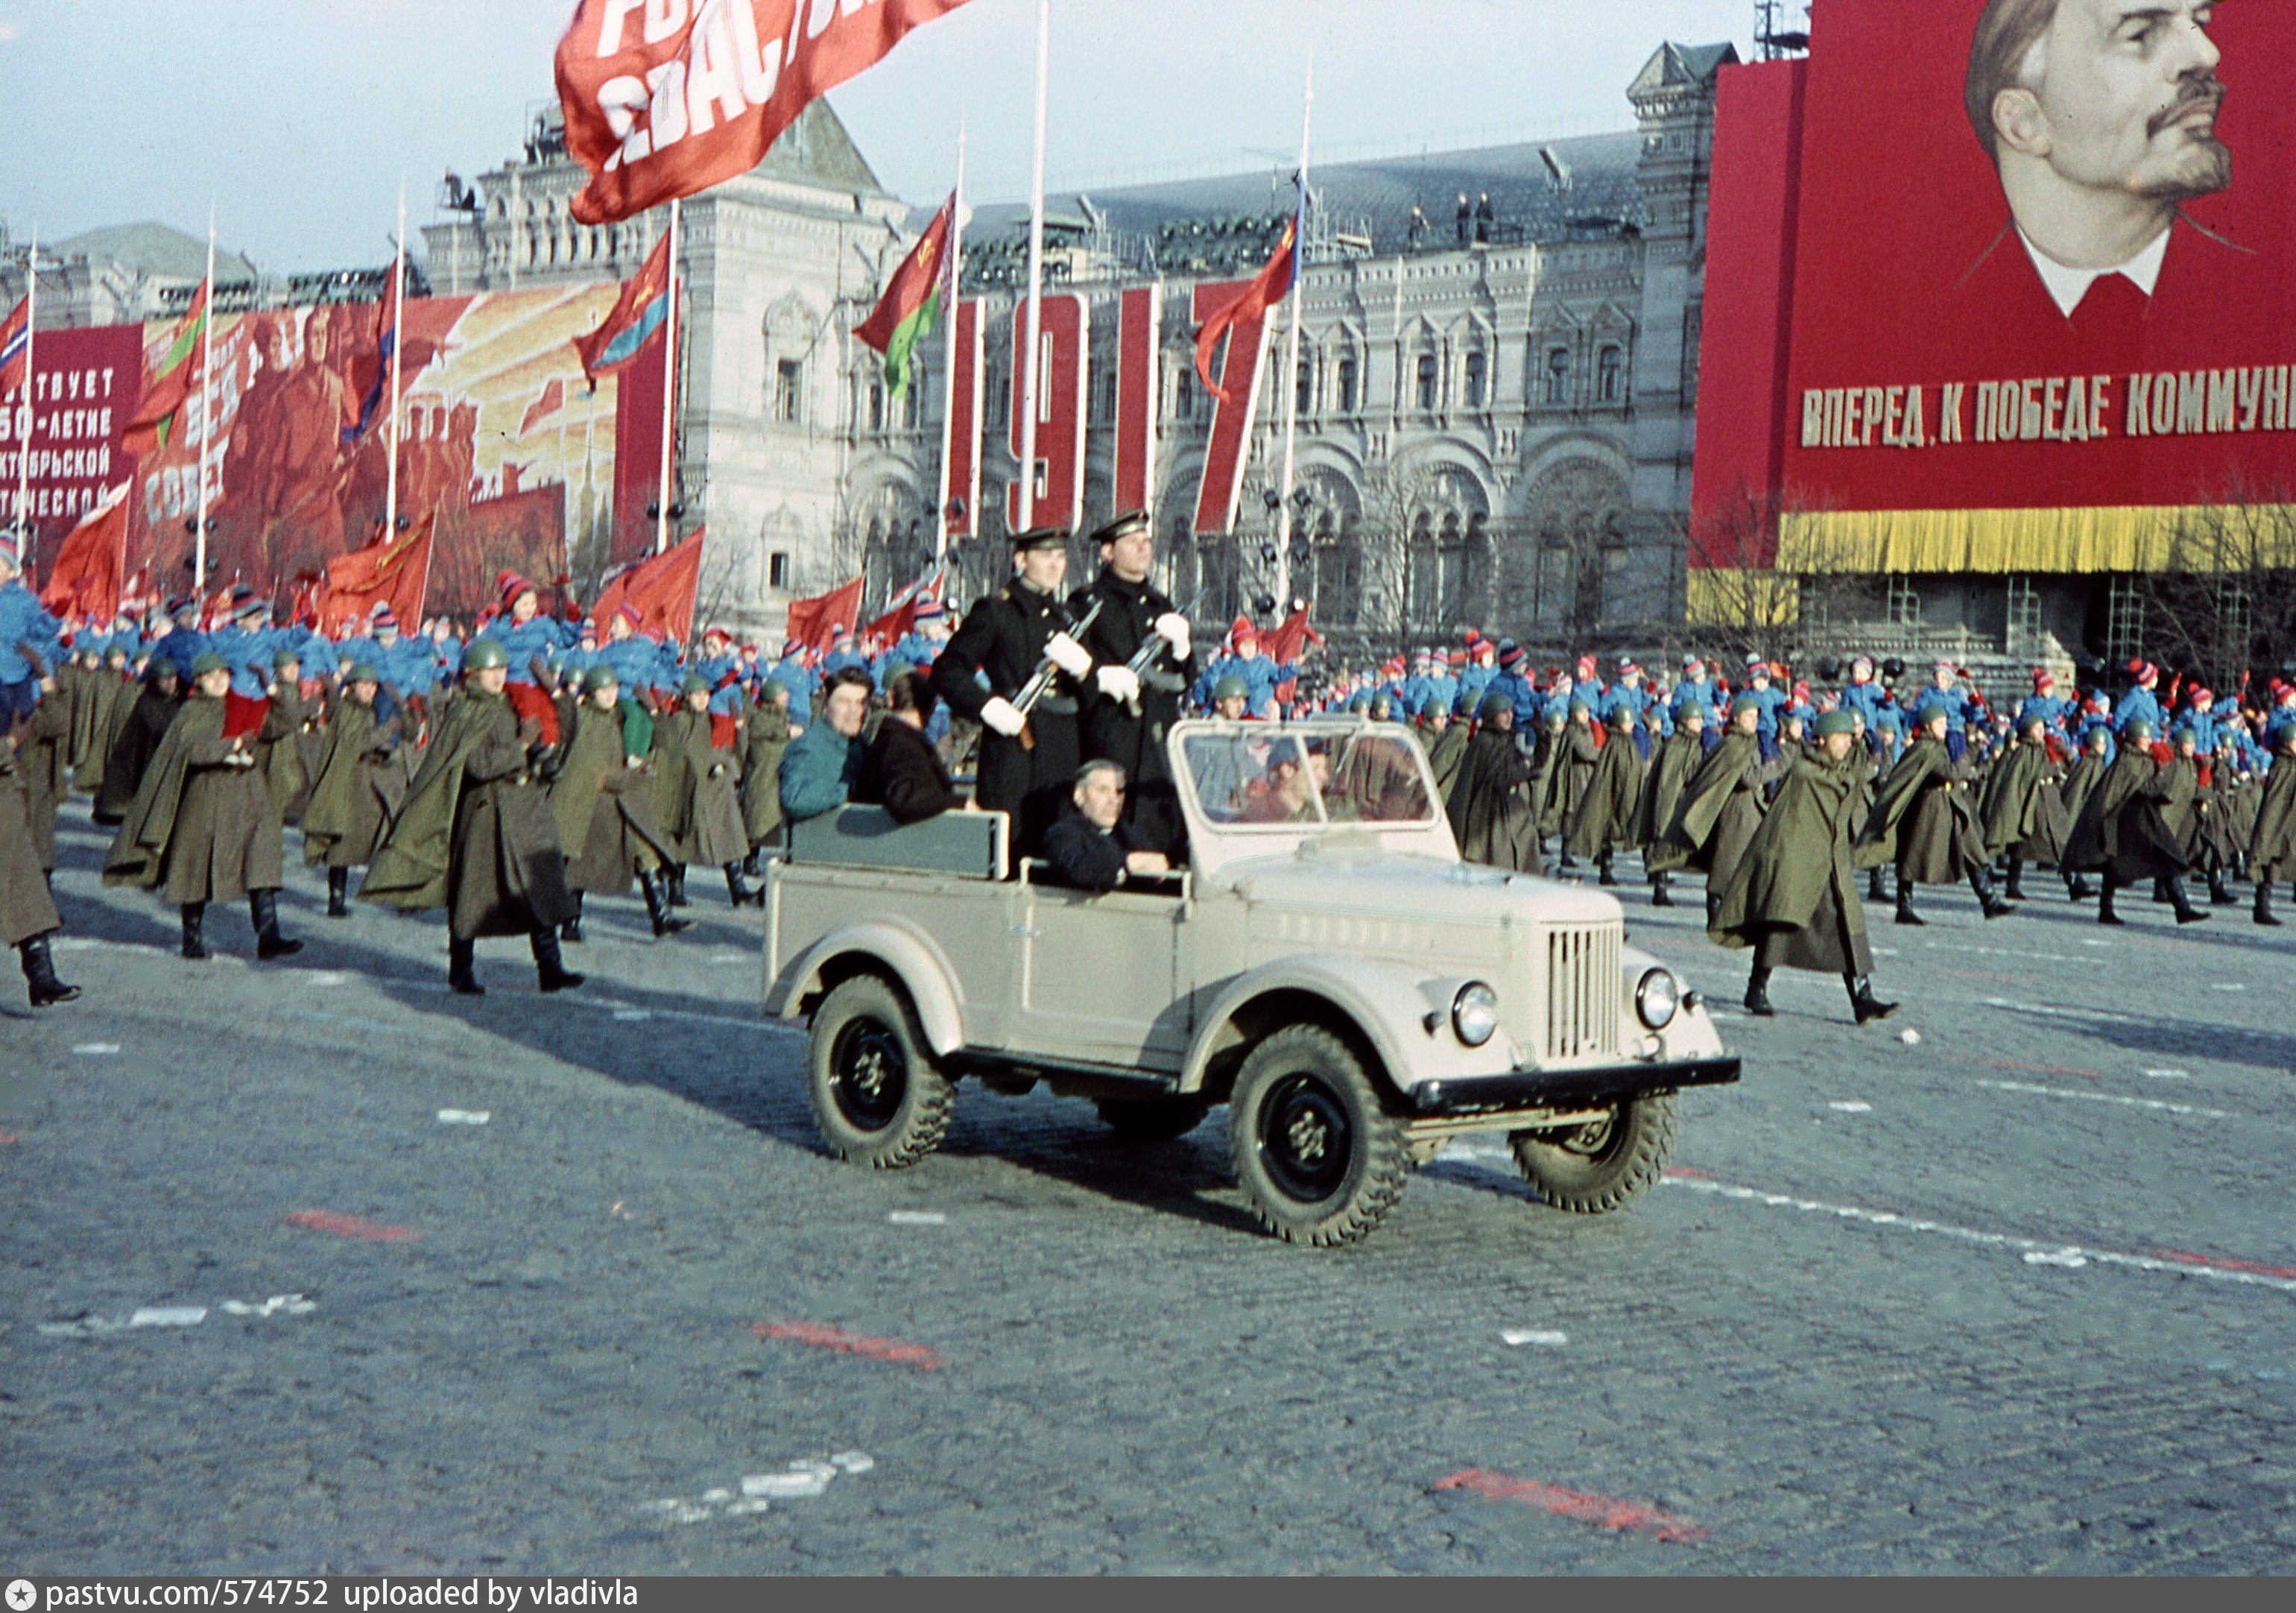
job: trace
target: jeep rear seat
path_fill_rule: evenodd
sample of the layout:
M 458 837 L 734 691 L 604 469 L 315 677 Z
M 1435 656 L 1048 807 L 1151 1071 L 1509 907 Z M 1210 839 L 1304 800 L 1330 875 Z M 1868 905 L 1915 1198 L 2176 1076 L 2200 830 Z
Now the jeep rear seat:
M 1007 876 L 1009 819 L 1004 813 L 947 812 L 909 826 L 898 825 L 882 807 L 851 805 L 791 826 L 788 860 L 794 864 L 821 864 L 941 875 L 996 882 Z

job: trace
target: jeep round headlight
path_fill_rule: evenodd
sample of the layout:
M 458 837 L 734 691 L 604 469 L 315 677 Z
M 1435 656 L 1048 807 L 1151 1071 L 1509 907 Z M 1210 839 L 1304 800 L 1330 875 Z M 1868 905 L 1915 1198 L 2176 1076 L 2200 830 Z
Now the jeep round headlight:
M 1642 1023 L 1652 1031 L 1660 1031 L 1667 1027 L 1676 1016 L 1680 1002 L 1680 988 L 1675 977 L 1664 967 L 1653 967 L 1643 974 L 1636 991 L 1636 1010 Z
M 1462 988 L 1456 996 L 1451 1009 L 1452 1025 L 1458 1040 L 1468 1048 L 1479 1048 L 1489 1041 L 1497 1029 L 1499 1002 L 1496 992 L 1488 984 L 1472 981 Z

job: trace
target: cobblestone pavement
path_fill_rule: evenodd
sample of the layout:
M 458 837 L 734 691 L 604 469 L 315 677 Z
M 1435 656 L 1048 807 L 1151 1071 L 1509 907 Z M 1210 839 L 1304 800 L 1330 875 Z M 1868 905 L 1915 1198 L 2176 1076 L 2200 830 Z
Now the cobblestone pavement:
M 1177 1145 L 1119 1145 L 1083 1102 L 964 1092 L 946 1151 L 909 1173 L 873 1177 L 823 1156 L 802 1100 L 799 1036 L 758 1020 L 759 922 L 695 877 L 697 932 L 652 944 L 634 904 L 602 904 L 575 959 L 591 987 L 546 1002 L 515 943 L 481 945 L 482 1005 L 445 993 L 442 928 L 367 909 L 333 924 L 299 867 L 283 905 L 303 955 L 258 968 L 242 913 L 211 915 L 212 964 L 178 960 L 171 912 L 96 879 L 102 846 L 75 806 L 63 830 L 62 967 L 89 995 L 36 1018 L 7 982 L 0 1049 L 0 1571 L 2289 1571 L 2296 1560 L 2296 1230 L 2284 1176 L 2296 1143 L 2296 949 L 2230 909 L 2185 933 L 2145 903 L 2108 933 L 2048 886 L 2016 918 L 1985 926 L 1965 893 L 1928 893 L 1929 928 L 1875 927 L 1882 991 L 1909 1004 L 1889 1025 L 1853 1031 L 1839 982 L 1781 975 L 1776 1021 L 1727 1020 L 1747 1082 L 1688 1096 L 1676 1177 L 1625 1214 L 1586 1221 L 1534 1207 L 1495 1146 L 1463 1146 L 1424 1170 L 1378 1238 L 1348 1253 L 1294 1251 L 1255 1231 L 1225 1162 L 1223 1112 Z M 1694 885 L 1670 914 L 1625 891 L 1630 933 L 1725 1003 L 1742 989 L 1742 959 L 1704 944 Z

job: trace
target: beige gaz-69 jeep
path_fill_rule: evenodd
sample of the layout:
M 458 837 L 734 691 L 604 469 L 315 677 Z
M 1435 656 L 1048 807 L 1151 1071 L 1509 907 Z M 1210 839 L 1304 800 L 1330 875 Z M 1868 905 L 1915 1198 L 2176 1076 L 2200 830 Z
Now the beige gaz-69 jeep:
M 1418 741 L 1402 728 L 1338 719 L 1292 724 L 1182 722 L 1166 740 L 1190 838 L 1186 868 L 1099 895 L 1054 886 L 1040 863 L 1009 868 L 1004 815 L 955 813 L 901 828 L 875 808 L 855 808 L 800 826 L 769 879 L 766 1013 L 810 1020 L 809 1094 L 822 1137 L 839 1157 L 882 1169 L 914 1164 L 941 1142 L 963 1078 L 1010 1095 L 1036 1086 L 1092 1099 L 1118 1132 L 1146 1140 L 1180 1137 L 1226 1102 L 1234 1172 L 1260 1218 L 1280 1238 L 1324 1246 L 1370 1234 L 1399 1197 L 1408 1171 L 1463 1134 L 1503 1132 L 1537 1197 L 1564 1210 L 1596 1214 L 1619 1208 L 1660 1179 L 1675 1140 L 1678 1091 L 1739 1078 L 1701 1000 L 1653 959 L 1624 944 L 1621 906 L 1607 893 L 1463 862 Z

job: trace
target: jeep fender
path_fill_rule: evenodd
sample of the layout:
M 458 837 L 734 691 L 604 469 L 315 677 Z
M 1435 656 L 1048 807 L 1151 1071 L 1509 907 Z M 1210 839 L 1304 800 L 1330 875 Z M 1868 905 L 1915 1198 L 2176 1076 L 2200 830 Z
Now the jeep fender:
M 1404 965 L 1374 959 L 1328 955 L 1304 955 L 1278 960 L 1242 975 L 1223 988 L 1200 1022 L 1178 1086 L 1182 1093 L 1202 1090 L 1213 1060 L 1236 1045 L 1242 1034 L 1234 1022 L 1254 1003 L 1272 996 L 1310 997 L 1352 1026 L 1382 1066 L 1377 1074 L 1399 1092 L 1439 1072 L 1429 1068 L 1428 1049 L 1411 1045 L 1427 1041 L 1421 1023 L 1431 1007 L 1423 973 Z
M 887 975 L 904 989 L 914 1008 L 929 1044 L 936 1055 L 945 1056 L 963 1046 L 964 1035 L 952 969 L 936 944 L 921 931 L 892 921 L 876 921 L 840 928 L 820 939 L 786 967 L 769 986 L 764 1006 L 767 1017 L 791 1016 L 834 965 L 848 959 L 865 959 L 873 972 Z

